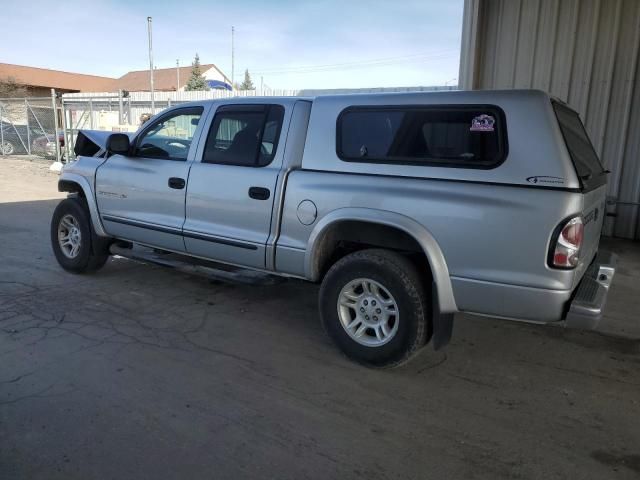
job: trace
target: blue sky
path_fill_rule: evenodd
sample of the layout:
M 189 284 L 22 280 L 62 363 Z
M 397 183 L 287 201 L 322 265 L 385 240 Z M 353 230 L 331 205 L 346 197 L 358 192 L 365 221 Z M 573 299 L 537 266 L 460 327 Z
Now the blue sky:
M 264 78 L 264 83 L 273 88 L 339 88 L 409 86 L 455 84 L 458 70 L 463 0 L 352 1 L 342 0 L 288 1 L 188 1 L 91 0 L 29 1 L 3 0 L 2 13 L 3 20 L 2 36 L 5 40 L 0 55 L 1 62 L 117 77 L 129 71 L 148 68 L 146 17 L 153 16 L 154 64 L 159 68 L 174 67 L 177 58 L 182 65 L 190 64 L 197 51 L 203 63 L 216 63 L 229 77 L 231 73 L 231 25 L 235 25 L 235 79 L 240 82 L 244 69 L 248 68 L 256 85 Z M 5 41 L 13 37 L 10 47 Z

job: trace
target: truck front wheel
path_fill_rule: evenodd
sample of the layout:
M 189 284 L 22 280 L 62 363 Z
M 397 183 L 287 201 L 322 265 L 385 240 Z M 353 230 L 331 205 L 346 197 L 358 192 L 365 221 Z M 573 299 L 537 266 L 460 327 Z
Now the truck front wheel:
M 92 235 L 93 231 L 88 210 L 84 199 L 78 198 L 66 198 L 56 208 L 53 215 L 51 225 L 51 242 L 56 259 L 63 269 L 75 273 L 91 272 L 99 269 L 105 264 L 108 258 L 108 251 L 106 246 L 92 241 Z
M 392 367 L 404 363 L 420 348 L 427 343 L 430 333 L 430 312 L 423 283 L 415 266 L 405 257 L 395 252 L 384 250 L 372 249 L 359 251 L 343 257 L 330 268 L 322 283 L 319 300 L 322 323 L 329 336 L 348 357 L 362 364 L 373 367 Z

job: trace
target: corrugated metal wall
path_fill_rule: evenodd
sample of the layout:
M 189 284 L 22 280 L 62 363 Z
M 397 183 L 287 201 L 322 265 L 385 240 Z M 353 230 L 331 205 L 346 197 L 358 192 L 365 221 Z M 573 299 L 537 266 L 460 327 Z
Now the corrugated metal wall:
M 606 167 L 610 170 L 609 195 L 616 197 L 618 202 L 613 209 L 617 215 L 614 221 L 608 221 L 606 233 L 621 237 L 640 239 L 640 64 L 640 0 L 465 0 L 465 9 L 460 74 L 461 88 L 535 88 L 545 90 L 567 102 L 580 113 L 597 151 Z

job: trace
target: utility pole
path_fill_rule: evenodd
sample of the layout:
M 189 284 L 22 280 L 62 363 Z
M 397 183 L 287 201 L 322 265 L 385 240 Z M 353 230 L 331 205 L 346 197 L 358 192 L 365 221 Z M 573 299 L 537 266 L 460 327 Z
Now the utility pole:
M 231 28 L 231 75 L 232 91 L 233 91 L 235 87 L 234 82 L 234 30 L 235 30 L 233 25 Z
M 180 88 L 180 76 L 179 63 L 179 59 L 177 59 L 176 62 L 177 83 L 176 91 L 178 91 Z
M 147 17 L 148 25 L 148 46 L 149 54 L 150 76 L 150 82 L 151 102 L 152 116 L 155 112 L 154 87 L 154 73 L 153 60 L 152 37 L 152 16 Z

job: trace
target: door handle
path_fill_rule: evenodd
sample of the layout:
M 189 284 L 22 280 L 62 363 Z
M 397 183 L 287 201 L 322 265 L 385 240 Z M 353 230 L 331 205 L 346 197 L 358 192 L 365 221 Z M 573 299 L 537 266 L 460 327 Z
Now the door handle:
M 186 183 L 184 179 L 176 177 L 170 177 L 168 181 L 168 185 L 170 188 L 177 189 L 182 189 L 185 187 Z
M 260 200 L 267 200 L 270 196 L 270 190 L 266 188 L 262 187 L 255 187 L 255 186 L 249 188 L 249 197 L 253 199 Z

